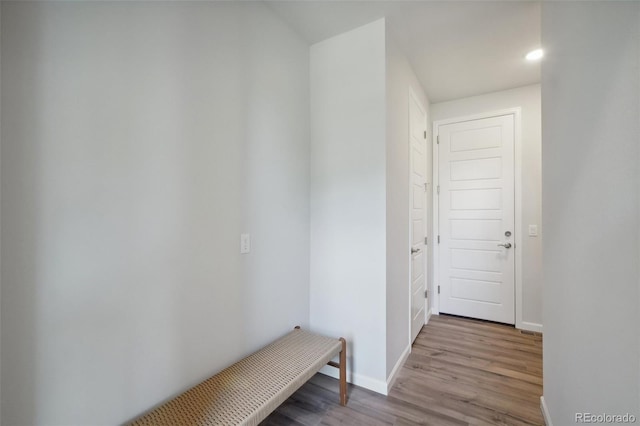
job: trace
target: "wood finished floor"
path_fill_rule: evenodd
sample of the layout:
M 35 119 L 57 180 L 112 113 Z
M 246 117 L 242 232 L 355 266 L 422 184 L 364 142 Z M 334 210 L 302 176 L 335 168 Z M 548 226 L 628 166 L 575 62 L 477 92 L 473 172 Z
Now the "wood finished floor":
M 433 425 L 437 426 L 460 425 L 544 425 L 538 402 L 542 392 L 542 335 L 524 334 L 512 327 L 480 321 L 448 316 L 432 316 L 428 324 L 422 330 L 413 346 L 411 354 L 399 373 L 394 386 L 387 397 L 349 384 L 347 407 L 338 405 L 338 381 L 318 373 L 263 422 L 261 426 L 290 425 L 334 425 L 338 424 L 357 425 Z

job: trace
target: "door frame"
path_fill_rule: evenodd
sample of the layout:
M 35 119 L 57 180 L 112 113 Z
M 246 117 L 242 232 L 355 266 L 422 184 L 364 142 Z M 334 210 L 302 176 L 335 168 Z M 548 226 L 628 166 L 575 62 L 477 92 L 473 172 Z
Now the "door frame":
M 411 249 L 412 231 L 411 225 L 412 215 L 411 189 L 413 184 L 412 179 L 411 135 L 411 100 L 414 99 L 423 110 L 425 114 L 425 127 L 426 135 L 429 135 L 429 112 L 427 108 L 420 99 L 413 87 L 409 86 L 408 93 L 407 111 L 409 120 L 407 123 L 408 133 L 408 180 L 407 184 L 409 189 L 408 222 L 409 220 L 408 247 L 408 253 Z M 425 298 L 424 305 L 424 325 L 426 325 L 431 315 L 430 304 L 429 300 L 433 298 L 433 293 L 430 287 L 430 276 L 429 265 L 428 244 L 423 244 L 425 253 L 423 268 L 423 273 L 425 281 L 425 289 L 428 293 L 429 297 Z M 424 194 L 424 209 L 425 237 L 431 242 L 433 240 L 429 232 L 428 213 L 428 202 L 429 192 L 431 185 L 429 181 L 429 140 L 425 138 L 425 172 L 426 190 Z M 409 317 L 408 321 L 409 339 L 409 347 L 411 348 L 413 343 L 412 338 L 412 316 L 411 312 L 412 306 L 412 259 L 409 255 L 408 269 L 409 273 L 408 289 L 409 297 Z M 433 154 L 433 148 L 430 153 Z
M 460 122 L 510 115 L 514 115 L 514 186 L 515 254 L 515 328 L 533 331 L 540 331 L 529 326 L 523 320 L 522 312 L 523 300 L 522 277 L 522 239 L 523 235 L 522 218 L 522 183 L 521 106 L 505 109 L 470 115 L 439 120 L 433 123 L 433 151 L 433 162 L 432 166 L 434 187 L 438 187 L 440 183 L 439 164 L 439 145 L 436 141 L 439 133 L 439 126 Z M 433 251 L 433 282 L 435 290 L 440 281 L 440 272 L 439 268 L 440 248 L 436 240 Z M 432 191 L 432 198 L 433 209 L 432 214 L 434 235 L 439 235 L 439 199 L 437 191 Z M 431 303 L 431 313 L 439 314 L 439 293 L 435 291 Z

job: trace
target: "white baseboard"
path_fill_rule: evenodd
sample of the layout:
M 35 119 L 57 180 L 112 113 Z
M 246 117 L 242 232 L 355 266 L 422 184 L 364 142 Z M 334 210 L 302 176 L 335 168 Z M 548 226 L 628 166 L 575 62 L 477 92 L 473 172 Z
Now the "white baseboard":
M 534 332 L 543 333 L 543 326 L 544 325 L 530 322 L 524 322 L 524 321 L 516 325 L 516 328 L 520 329 Z
M 548 409 L 543 395 L 542 397 L 541 395 L 540 400 L 541 401 L 540 406 L 544 421 L 546 426 L 553 426 Z
M 387 379 L 386 389 L 387 389 L 386 395 L 390 391 L 396 378 L 397 374 L 406 361 L 411 351 L 411 343 L 405 349 L 392 370 Z
M 383 395 L 387 396 L 387 383 L 381 380 L 374 379 L 370 377 L 354 373 L 348 369 L 347 372 L 347 382 L 370 390 Z M 325 375 L 338 379 L 339 377 L 339 373 L 338 369 L 328 366 L 324 366 L 319 372 Z
M 429 321 L 432 315 L 432 309 L 429 309 L 427 313 L 425 324 L 425 325 L 428 324 Z

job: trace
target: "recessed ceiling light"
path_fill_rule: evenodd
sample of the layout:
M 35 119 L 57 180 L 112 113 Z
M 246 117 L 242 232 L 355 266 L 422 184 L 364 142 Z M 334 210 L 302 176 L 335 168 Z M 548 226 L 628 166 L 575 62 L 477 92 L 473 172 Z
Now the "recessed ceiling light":
M 527 60 L 531 61 L 540 60 L 544 55 L 544 51 L 541 49 L 536 49 L 534 50 L 529 52 L 525 57 Z

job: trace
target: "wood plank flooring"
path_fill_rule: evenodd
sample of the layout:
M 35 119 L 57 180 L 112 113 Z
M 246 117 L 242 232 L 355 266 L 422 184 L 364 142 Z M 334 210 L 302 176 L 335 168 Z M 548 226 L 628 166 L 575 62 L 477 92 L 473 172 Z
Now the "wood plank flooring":
M 394 386 L 387 397 L 349 384 L 347 407 L 338 405 L 338 380 L 317 374 L 264 421 L 261 426 L 290 425 L 395 425 L 399 426 L 418 425 L 452 426 L 471 425 L 544 425 L 538 404 L 542 391 L 542 338 L 540 334 L 524 334 L 510 326 L 443 315 L 433 316 L 420 333 L 413 346 L 411 354 L 399 373 Z

